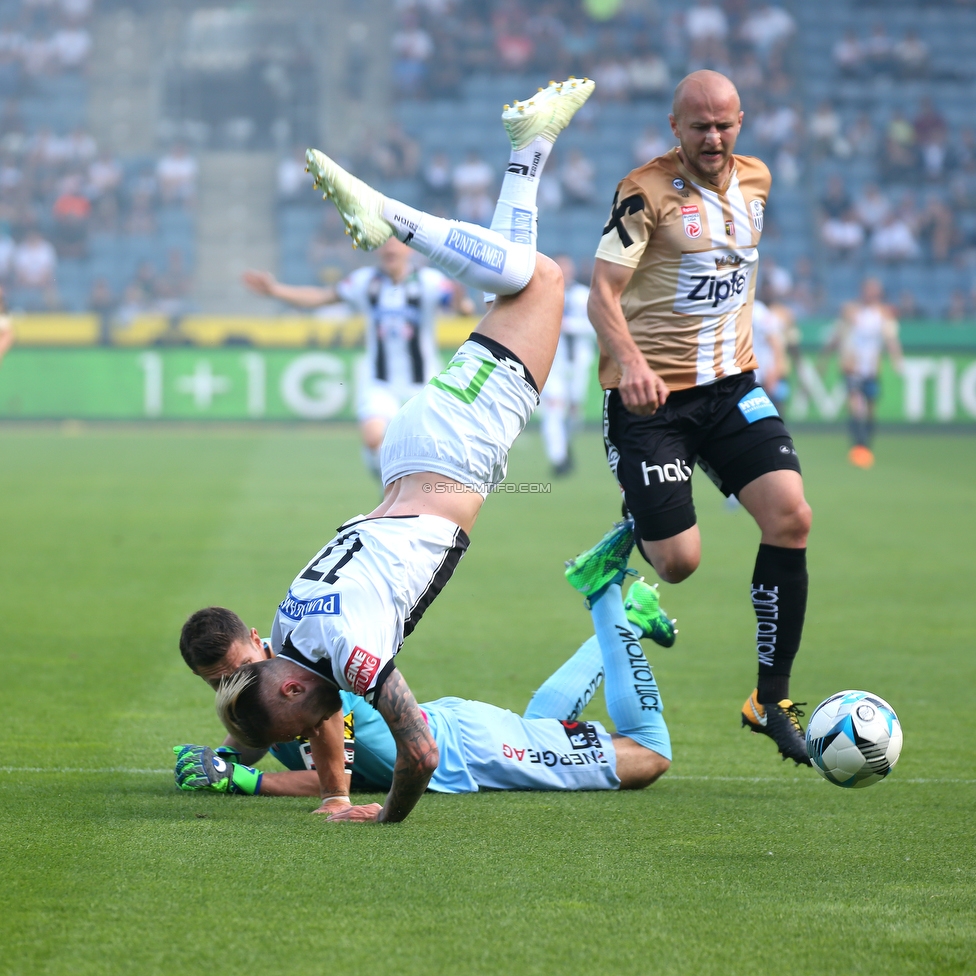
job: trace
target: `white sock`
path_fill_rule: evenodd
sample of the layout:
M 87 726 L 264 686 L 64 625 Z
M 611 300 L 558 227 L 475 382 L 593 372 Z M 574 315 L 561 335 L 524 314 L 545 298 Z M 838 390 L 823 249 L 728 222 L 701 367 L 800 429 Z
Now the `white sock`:
M 534 273 L 536 257 L 535 244 L 511 241 L 499 233 L 474 224 L 437 217 L 409 207 L 386 197 L 381 215 L 391 224 L 398 239 L 429 258 L 431 262 L 450 276 L 473 288 L 502 295 L 515 295 L 526 286 Z
M 536 204 L 539 181 L 553 144 L 542 137 L 538 137 L 522 150 L 512 150 L 490 227 L 510 241 L 530 244 L 534 249 L 537 241 L 538 210 Z

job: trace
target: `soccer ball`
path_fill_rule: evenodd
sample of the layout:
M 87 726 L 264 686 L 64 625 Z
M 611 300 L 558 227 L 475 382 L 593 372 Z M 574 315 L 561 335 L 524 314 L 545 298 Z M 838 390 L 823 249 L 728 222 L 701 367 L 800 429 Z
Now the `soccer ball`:
M 868 692 L 851 690 L 835 694 L 817 706 L 810 719 L 806 733 L 806 747 L 814 768 L 831 783 L 842 787 L 859 788 L 871 785 L 886 777 L 898 760 L 903 741 L 901 725 L 893 709 L 885 700 Z

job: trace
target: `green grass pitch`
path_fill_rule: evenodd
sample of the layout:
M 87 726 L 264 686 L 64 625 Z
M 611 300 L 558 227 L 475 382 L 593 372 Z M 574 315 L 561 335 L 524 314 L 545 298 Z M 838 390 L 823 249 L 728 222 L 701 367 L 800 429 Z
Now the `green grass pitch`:
M 377 492 L 363 471 L 352 428 L 181 428 L 8 426 L 0 428 L 0 968 L 3 974 L 439 974 L 839 974 L 976 974 L 976 603 L 974 599 L 976 440 L 960 436 L 882 435 L 874 470 L 852 469 L 840 434 L 800 434 L 798 442 L 815 516 L 806 636 L 794 673 L 794 694 L 812 705 L 837 690 L 864 687 L 893 703 L 906 729 L 902 760 L 888 781 L 864 791 L 844 791 L 779 760 L 770 741 L 739 730 L 738 709 L 755 682 L 748 587 L 758 534 L 745 513 L 728 513 L 705 478 L 694 478 L 705 549 L 700 572 L 662 599 L 682 631 L 675 649 L 650 648 L 674 742 L 675 764 L 662 782 L 639 794 L 427 796 L 402 826 L 330 825 L 308 815 L 310 801 L 177 794 L 168 770 L 176 742 L 221 740 L 210 693 L 180 660 L 175 641 L 184 616 L 205 603 L 226 603 L 264 632 L 294 573 L 345 518 L 372 507 Z M 454 693 L 522 710 L 532 691 L 589 634 L 589 617 L 562 579 L 562 561 L 599 538 L 619 509 L 597 435 L 588 432 L 577 442 L 578 472 L 545 494 L 491 497 L 456 575 L 404 648 L 399 664 L 421 700 Z M 530 431 L 513 450 L 510 481 L 548 481 L 537 435 Z M 605 719 L 600 695 L 588 714 Z

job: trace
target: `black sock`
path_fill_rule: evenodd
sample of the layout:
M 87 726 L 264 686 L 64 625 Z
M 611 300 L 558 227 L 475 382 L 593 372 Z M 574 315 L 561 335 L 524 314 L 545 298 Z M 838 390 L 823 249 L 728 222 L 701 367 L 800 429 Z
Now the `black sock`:
M 859 418 L 851 417 L 849 423 L 852 441 L 855 446 L 867 446 L 868 438 L 865 421 Z
M 755 566 L 751 589 L 752 599 L 757 618 L 757 648 L 759 660 L 757 695 L 759 703 L 775 703 L 789 697 L 789 680 L 792 664 L 799 647 L 804 621 L 808 589 L 808 575 L 806 565 L 806 550 L 760 544 Z

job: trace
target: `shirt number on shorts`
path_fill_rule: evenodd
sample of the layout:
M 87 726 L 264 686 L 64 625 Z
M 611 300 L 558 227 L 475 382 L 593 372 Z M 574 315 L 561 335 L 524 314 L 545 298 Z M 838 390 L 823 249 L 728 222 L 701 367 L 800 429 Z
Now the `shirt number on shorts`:
M 466 387 L 459 386 L 457 373 L 463 369 L 469 361 L 464 359 L 454 359 L 444 371 L 430 381 L 431 385 L 450 394 L 465 404 L 470 404 L 476 399 L 488 377 L 498 364 L 488 360 L 480 360 L 481 364 Z

